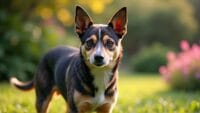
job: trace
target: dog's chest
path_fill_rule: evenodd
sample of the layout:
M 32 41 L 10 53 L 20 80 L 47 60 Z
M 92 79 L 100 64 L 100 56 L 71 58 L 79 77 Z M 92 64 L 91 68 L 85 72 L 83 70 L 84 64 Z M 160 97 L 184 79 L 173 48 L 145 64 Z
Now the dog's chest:
M 95 96 L 90 96 L 81 94 L 81 93 L 76 90 L 75 89 L 74 96 L 74 100 L 76 105 L 78 109 L 79 110 L 83 110 L 83 109 L 87 111 L 92 111 L 102 107 L 106 105 L 113 107 L 115 105 L 117 98 L 117 94 L 119 93 L 115 92 L 115 94 L 111 97 L 107 97 L 105 94 L 106 89 L 109 85 L 111 78 L 111 77 L 113 73 L 111 71 L 107 71 L 91 70 L 91 74 L 95 77 L 94 78 L 93 84 L 97 90 L 95 90 Z
M 92 99 L 93 104 L 98 106 L 99 105 L 106 103 L 105 95 L 105 91 L 110 79 L 111 74 L 112 75 L 111 71 L 106 71 L 96 70 L 92 70 L 91 72 L 94 77 L 94 79 L 93 83 L 97 89 L 97 91 L 95 93 L 95 97 L 93 98 Z

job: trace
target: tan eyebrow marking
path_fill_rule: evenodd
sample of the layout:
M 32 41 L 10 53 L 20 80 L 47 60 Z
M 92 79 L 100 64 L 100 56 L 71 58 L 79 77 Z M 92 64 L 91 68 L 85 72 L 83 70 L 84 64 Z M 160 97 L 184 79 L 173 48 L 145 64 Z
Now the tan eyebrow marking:
M 86 41 L 90 40 L 91 38 L 94 42 L 95 44 L 97 42 L 97 38 L 96 35 L 91 35 Z
M 114 40 L 110 37 L 108 35 L 104 35 L 103 38 L 103 42 L 104 44 L 108 41 L 106 40 L 110 40 L 114 42 Z

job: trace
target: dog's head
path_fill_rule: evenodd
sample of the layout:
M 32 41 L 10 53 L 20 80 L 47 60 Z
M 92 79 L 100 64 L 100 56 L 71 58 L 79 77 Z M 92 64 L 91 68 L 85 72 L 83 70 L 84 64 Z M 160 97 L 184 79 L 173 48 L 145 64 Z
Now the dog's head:
M 107 67 L 112 67 L 117 60 L 121 53 L 122 49 L 121 45 L 121 41 L 126 33 L 127 31 L 127 12 L 126 7 L 123 8 L 118 11 L 111 19 L 108 24 L 93 24 L 93 22 L 88 14 L 79 6 L 76 7 L 75 24 L 75 29 L 81 41 L 81 53 L 84 58 L 84 59 L 89 66 L 100 67 L 98 68 Z

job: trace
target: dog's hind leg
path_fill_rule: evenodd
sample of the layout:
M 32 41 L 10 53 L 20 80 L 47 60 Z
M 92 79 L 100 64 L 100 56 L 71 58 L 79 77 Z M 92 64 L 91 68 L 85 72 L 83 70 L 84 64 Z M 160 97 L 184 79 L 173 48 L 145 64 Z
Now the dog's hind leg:
M 48 110 L 49 103 L 53 95 L 53 89 L 54 85 L 53 72 L 50 72 L 47 67 L 42 64 L 43 65 L 40 65 L 36 74 L 35 82 L 36 98 L 36 105 L 37 113 L 47 113 L 47 108 Z
M 38 96 L 36 100 L 36 105 L 37 113 L 47 113 L 50 100 L 51 100 L 52 96 L 50 93 L 48 96 L 41 96 L 41 94 L 39 98 Z

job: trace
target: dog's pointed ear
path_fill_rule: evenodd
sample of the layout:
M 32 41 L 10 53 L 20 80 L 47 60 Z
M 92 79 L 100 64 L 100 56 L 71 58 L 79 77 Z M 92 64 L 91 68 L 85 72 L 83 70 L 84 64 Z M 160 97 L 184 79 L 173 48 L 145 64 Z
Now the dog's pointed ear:
M 75 30 L 76 32 L 79 36 L 83 35 L 83 34 L 93 23 L 91 19 L 84 9 L 79 6 L 76 6 L 75 22 Z
M 127 9 L 128 8 L 124 7 L 120 9 L 112 18 L 108 24 L 108 26 L 112 27 L 115 32 L 120 38 L 124 36 L 126 34 L 127 30 L 127 21 L 128 23 L 127 16 Z

